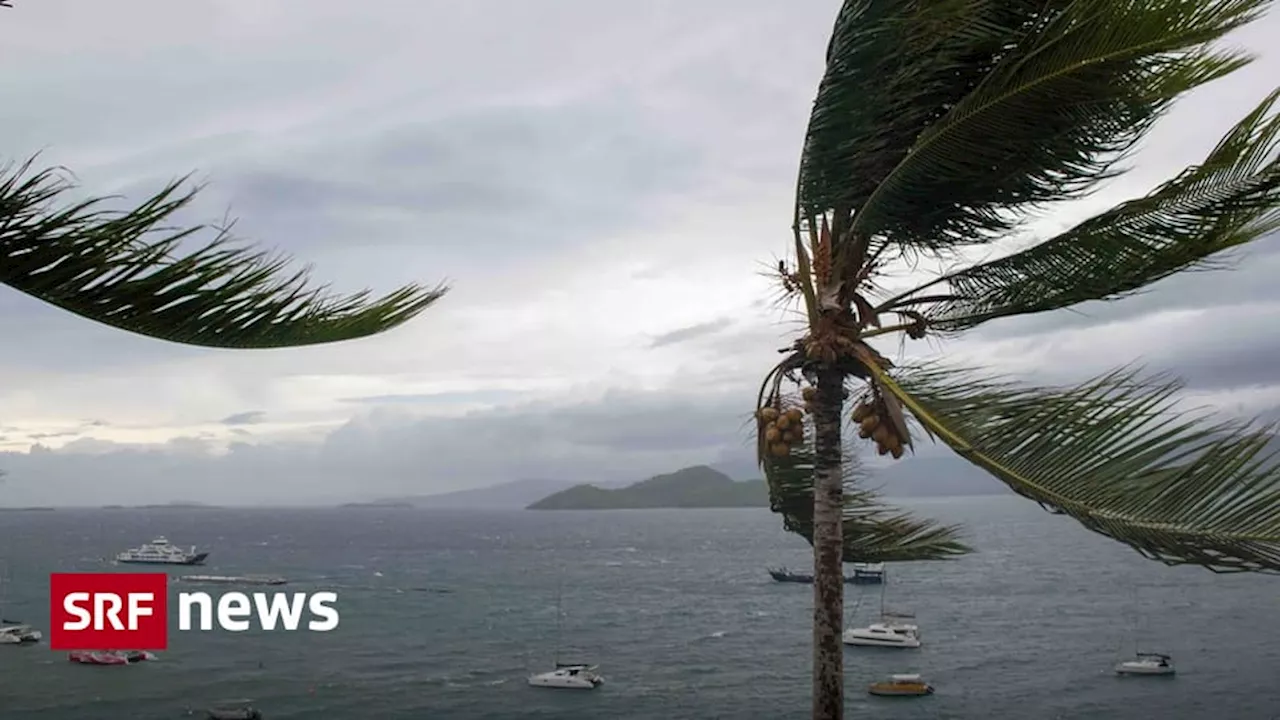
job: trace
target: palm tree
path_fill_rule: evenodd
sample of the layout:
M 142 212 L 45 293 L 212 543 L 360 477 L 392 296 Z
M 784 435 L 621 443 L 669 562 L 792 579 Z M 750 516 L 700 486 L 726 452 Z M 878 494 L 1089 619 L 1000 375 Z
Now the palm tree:
M 902 458 L 921 429 L 1018 493 L 1163 563 L 1200 565 L 1218 571 L 1280 571 L 1280 469 L 1266 451 L 1270 428 L 1187 415 L 1176 408 L 1178 382 L 1126 368 L 1069 388 L 1028 387 L 972 369 L 929 364 L 898 368 L 868 343 L 874 337 L 900 333 L 906 339 L 952 336 L 996 318 L 1053 310 L 1092 300 L 1114 300 L 1280 228 L 1280 119 L 1272 111 L 1280 91 L 1273 92 L 1231 130 L 1205 159 L 1146 195 L 1111 208 L 1021 252 L 947 273 L 906 292 L 888 293 L 881 281 L 894 264 L 921 258 L 962 261 L 961 252 L 1006 238 L 1033 209 L 1084 194 L 1120 172 L 1117 165 L 1180 95 L 1245 66 L 1252 58 L 1210 45 L 1263 13 L 1269 0 L 846 0 L 837 18 L 801 158 L 794 216 L 794 263 L 777 270 L 784 297 L 799 298 L 808 327 L 766 379 L 757 402 L 759 458 L 787 529 L 806 535 L 815 549 L 813 718 L 843 718 L 842 561 L 947 557 L 961 551 L 948 532 L 903 517 L 859 523 L 856 509 L 867 503 L 866 493 L 845 494 L 847 448 L 842 435 L 843 402 L 856 394 L 852 423 L 884 455 Z

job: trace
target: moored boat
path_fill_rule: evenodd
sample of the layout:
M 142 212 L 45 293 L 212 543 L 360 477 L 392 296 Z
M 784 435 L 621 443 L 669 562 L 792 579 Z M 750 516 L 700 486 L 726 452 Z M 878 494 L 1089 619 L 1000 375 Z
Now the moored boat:
M 768 572 L 775 581 L 782 582 L 809 584 L 814 583 L 814 576 L 810 574 L 794 572 L 789 570 L 785 567 L 768 568 Z M 858 584 L 876 582 L 880 580 L 859 579 L 855 569 L 855 574 L 843 577 L 846 584 Z
M 210 553 L 198 552 L 195 546 L 184 549 L 171 544 L 164 536 L 158 536 L 150 542 L 117 554 L 115 562 L 129 564 L 202 565 Z
M 931 694 L 935 691 L 932 686 L 923 680 L 920 674 L 894 674 L 886 681 L 871 683 L 868 689 L 868 694 L 880 696 L 922 696 Z
M 156 656 L 150 652 L 142 651 L 126 651 L 102 650 L 100 651 L 73 651 L 69 653 L 69 661 L 80 664 L 103 665 L 127 665 L 150 660 L 155 660 Z
M 595 672 L 597 666 L 590 666 L 578 664 L 557 664 L 556 670 L 530 676 L 528 682 L 529 686 L 550 688 L 591 690 L 603 684 L 604 679 Z
M 1115 669 L 1117 674 L 1124 675 L 1169 676 L 1177 673 L 1170 656 L 1159 653 L 1151 653 L 1137 652 L 1135 659 L 1118 663 Z

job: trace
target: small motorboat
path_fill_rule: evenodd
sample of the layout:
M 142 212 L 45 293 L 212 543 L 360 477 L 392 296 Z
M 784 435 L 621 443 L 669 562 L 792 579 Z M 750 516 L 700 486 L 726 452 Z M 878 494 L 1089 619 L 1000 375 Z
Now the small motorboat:
M 890 676 L 888 681 L 871 683 L 868 689 L 868 694 L 880 696 L 922 696 L 934 693 L 934 688 L 923 680 L 920 674 L 896 674 Z
M 1143 675 L 1166 676 L 1174 675 L 1176 671 L 1170 656 L 1158 653 L 1146 653 L 1138 652 L 1133 660 L 1125 661 L 1116 665 L 1115 672 L 1120 675 Z
M 535 687 L 590 690 L 603 685 L 604 679 L 595 672 L 597 666 L 590 666 L 579 664 L 558 664 L 556 669 L 549 672 L 533 675 L 528 678 L 528 685 Z
M 263 720 L 263 714 L 253 706 L 252 700 L 244 699 L 223 701 L 206 711 L 208 720 Z

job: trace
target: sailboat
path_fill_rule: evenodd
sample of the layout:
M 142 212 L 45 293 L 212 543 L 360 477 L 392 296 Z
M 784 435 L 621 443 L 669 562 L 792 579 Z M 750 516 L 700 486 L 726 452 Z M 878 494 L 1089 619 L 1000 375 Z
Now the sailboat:
M 891 612 L 885 608 L 885 597 L 886 583 L 881 584 L 880 601 L 880 621 L 861 628 L 850 628 L 843 633 L 842 639 L 844 644 L 856 646 L 904 648 L 919 648 L 921 644 L 921 636 L 919 628 L 914 622 L 914 614 Z
M 559 660 L 562 631 L 562 580 L 558 587 L 556 609 L 557 616 L 555 669 L 547 672 L 531 675 L 528 679 L 528 684 L 533 687 L 564 689 L 592 690 L 603 684 L 604 679 L 596 673 L 597 666 L 578 663 L 563 663 Z
M 26 624 L 5 618 L 3 613 L 5 596 L 5 589 L 7 577 L 7 569 L 0 565 L 0 645 L 27 645 L 39 642 L 43 636 L 41 632 Z
M 1140 624 L 1141 615 L 1138 609 L 1136 585 L 1133 589 L 1134 607 L 1136 613 L 1134 637 L 1134 659 L 1119 662 L 1115 667 L 1115 672 L 1119 675 L 1171 676 L 1176 674 L 1176 669 L 1169 655 L 1161 653 L 1143 652 L 1138 649 L 1138 632 Z

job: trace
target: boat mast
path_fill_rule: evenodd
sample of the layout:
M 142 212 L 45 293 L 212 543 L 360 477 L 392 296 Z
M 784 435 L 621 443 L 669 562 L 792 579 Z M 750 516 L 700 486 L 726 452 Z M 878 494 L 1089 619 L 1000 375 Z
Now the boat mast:
M 554 658 L 555 667 L 559 667 L 559 654 L 561 649 L 562 633 L 562 621 L 563 617 L 562 606 L 563 573 L 558 580 L 557 592 L 556 615 L 556 636 Z

